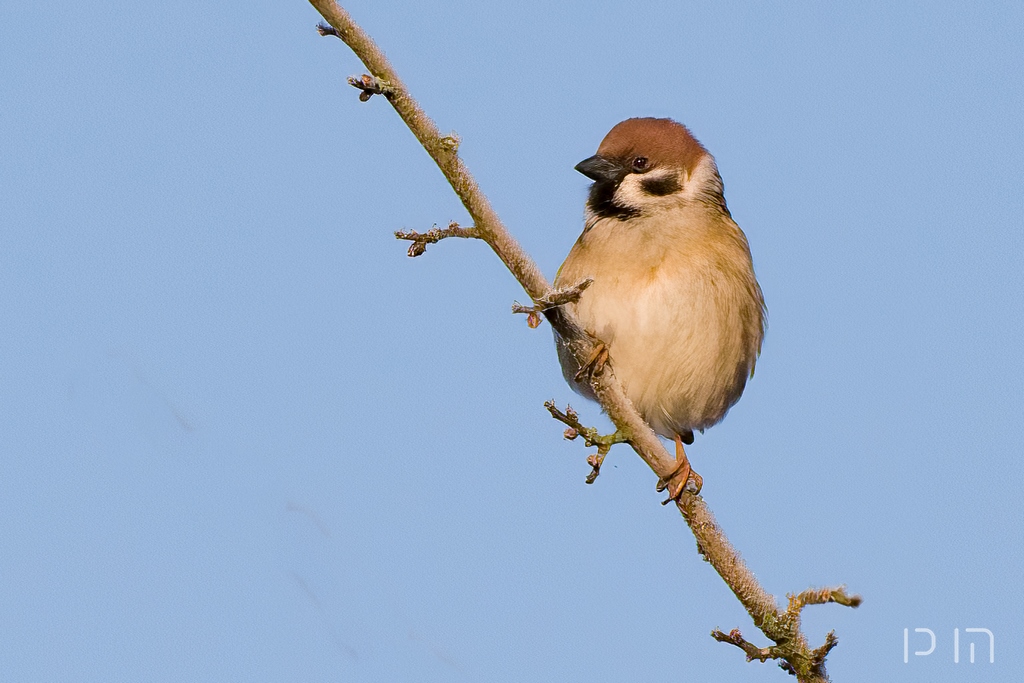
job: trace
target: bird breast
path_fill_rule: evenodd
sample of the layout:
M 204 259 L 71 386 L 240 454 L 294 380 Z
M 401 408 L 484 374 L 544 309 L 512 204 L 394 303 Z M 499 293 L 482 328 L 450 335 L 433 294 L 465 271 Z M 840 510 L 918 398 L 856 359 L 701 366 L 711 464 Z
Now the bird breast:
M 753 271 L 749 250 L 744 234 L 728 216 L 703 208 L 683 208 L 657 217 L 643 216 L 624 221 L 614 218 L 592 219 L 560 269 L 555 284 L 563 288 L 590 276 L 594 282 L 571 308 L 584 328 L 607 346 L 611 366 L 637 410 L 658 434 L 668 437 L 691 430 L 701 430 L 720 421 L 739 398 L 756 362 L 763 334 L 763 301 Z M 559 343 L 559 356 L 566 379 L 578 391 L 592 398 L 589 387 L 574 382 L 572 378 L 579 368 L 573 356 Z

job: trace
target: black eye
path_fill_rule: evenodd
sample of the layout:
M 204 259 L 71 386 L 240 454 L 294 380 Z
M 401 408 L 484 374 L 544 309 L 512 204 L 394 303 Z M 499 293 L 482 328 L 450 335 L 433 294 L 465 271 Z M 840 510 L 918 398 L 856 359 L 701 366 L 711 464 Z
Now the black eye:
M 634 172 L 640 173 L 645 172 L 648 168 L 649 161 L 647 157 L 639 156 L 634 158 L 632 162 L 632 168 Z

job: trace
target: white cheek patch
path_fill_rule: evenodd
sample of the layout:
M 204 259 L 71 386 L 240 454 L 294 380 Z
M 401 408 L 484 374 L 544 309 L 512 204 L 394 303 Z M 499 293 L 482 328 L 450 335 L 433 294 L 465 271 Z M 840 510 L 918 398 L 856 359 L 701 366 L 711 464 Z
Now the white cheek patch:
M 705 154 L 700 160 L 694 169 L 693 173 L 688 175 L 682 184 L 681 197 L 688 201 L 695 201 L 711 195 L 721 195 L 723 191 L 722 181 L 716 163 L 710 154 Z
M 688 203 L 698 201 L 706 201 L 708 197 L 720 196 L 722 192 L 722 182 L 714 159 L 710 155 L 704 154 L 691 173 L 669 168 L 655 169 L 645 174 L 631 173 L 624 178 L 615 193 L 614 200 L 617 205 L 640 210 L 648 210 L 663 206 L 677 206 L 681 203 Z M 660 183 L 667 185 L 677 185 L 678 189 L 673 190 L 665 194 L 651 193 L 651 185 Z
M 645 174 L 631 173 L 623 179 L 615 193 L 615 203 L 625 206 L 640 209 L 651 206 L 663 197 L 653 197 L 642 185 L 646 182 L 661 180 L 669 181 L 677 176 L 677 171 L 673 169 L 657 169 Z M 678 182 L 682 178 L 676 178 Z

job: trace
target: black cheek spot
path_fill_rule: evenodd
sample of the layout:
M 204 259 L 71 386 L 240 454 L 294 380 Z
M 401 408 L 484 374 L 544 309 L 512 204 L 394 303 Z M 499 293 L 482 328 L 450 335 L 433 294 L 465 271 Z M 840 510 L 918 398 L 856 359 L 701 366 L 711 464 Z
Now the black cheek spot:
M 657 196 L 666 196 L 678 192 L 681 188 L 677 178 L 671 175 L 666 177 L 644 179 L 641 183 L 641 187 L 646 194 Z

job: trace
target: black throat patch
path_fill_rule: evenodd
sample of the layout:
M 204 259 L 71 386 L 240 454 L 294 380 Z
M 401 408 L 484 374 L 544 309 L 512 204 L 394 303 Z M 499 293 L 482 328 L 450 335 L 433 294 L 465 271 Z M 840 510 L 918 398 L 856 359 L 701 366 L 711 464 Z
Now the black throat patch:
M 640 211 L 634 208 L 617 204 L 614 200 L 614 194 L 620 184 L 608 179 L 593 182 L 589 190 L 588 205 L 595 215 L 601 218 L 616 218 L 620 220 L 625 220 L 639 215 Z

